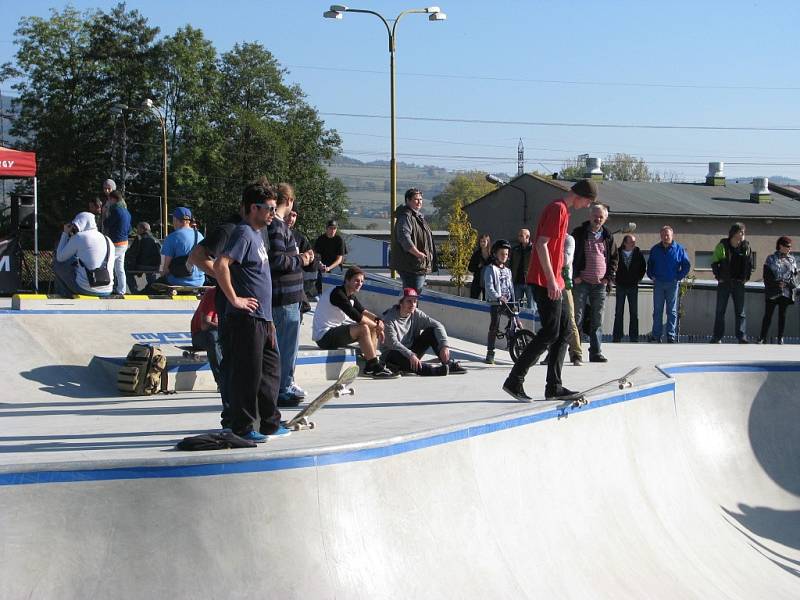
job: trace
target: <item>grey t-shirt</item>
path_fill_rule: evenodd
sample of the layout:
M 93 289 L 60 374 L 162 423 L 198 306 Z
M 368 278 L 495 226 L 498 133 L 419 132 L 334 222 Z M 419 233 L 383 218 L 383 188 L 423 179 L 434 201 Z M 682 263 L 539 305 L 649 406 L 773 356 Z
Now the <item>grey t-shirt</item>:
M 259 305 L 256 311 L 250 314 L 254 317 L 268 321 L 272 321 L 271 303 L 272 297 L 272 284 L 267 250 L 261 233 L 254 230 L 248 223 L 240 223 L 232 232 L 222 253 L 233 261 L 230 266 L 232 285 L 238 297 L 252 297 L 258 300 Z M 235 308 L 228 302 L 226 310 L 228 314 L 236 312 L 247 312 Z

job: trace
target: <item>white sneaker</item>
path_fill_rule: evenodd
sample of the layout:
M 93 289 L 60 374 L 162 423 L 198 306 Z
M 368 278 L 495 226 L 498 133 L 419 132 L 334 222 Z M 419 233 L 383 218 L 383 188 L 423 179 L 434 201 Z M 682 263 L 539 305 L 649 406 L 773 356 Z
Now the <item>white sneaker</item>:
M 305 398 L 306 394 L 305 390 L 298 386 L 294 382 L 287 388 L 287 392 L 292 395 L 301 398 Z

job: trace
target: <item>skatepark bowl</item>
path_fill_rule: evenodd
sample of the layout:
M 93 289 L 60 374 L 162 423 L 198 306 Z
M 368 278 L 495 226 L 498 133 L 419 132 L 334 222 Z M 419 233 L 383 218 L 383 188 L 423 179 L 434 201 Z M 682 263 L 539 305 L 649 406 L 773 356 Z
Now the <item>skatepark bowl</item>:
M 800 362 L 678 364 L 662 367 L 652 382 L 599 396 L 577 411 L 548 402 L 512 406 L 517 410 L 478 422 L 449 425 L 352 445 L 286 452 L 170 453 L 172 457 L 101 469 L 87 460 L 60 464 L 6 465 L 0 475 L 0 521 L 2 528 L 0 598 L 34 598 L 477 598 L 694 598 L 800 598 L 800 407 L 796 392 L 800 383 Z

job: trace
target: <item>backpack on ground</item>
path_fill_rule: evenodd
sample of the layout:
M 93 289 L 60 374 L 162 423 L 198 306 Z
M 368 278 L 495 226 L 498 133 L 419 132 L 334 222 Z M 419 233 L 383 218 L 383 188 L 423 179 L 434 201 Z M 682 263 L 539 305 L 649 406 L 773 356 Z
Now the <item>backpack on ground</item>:
M 127 395 L 149 396 L 160 392 L 167 393 L 168 375 L 166 367 L 167 359 L 160 347 L 147 344 L 137 344 L 133 345 L 126 358 L 126 363 L 119 369 L 117 382 L 119 391 Z

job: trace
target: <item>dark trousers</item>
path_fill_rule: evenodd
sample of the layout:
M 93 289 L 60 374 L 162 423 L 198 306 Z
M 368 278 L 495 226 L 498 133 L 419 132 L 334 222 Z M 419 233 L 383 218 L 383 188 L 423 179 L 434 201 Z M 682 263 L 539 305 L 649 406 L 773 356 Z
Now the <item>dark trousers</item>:
M 725 322 L 725 313 L 727 308 L 729 297 L 733 297 L 735 320 L 735 334 L 738 339 L 744 339 L 746 335 L 745 298 L 745 285 L 744 281 L 737 281 L 730 280 L 726 281 L 719 281 L 717 287 L 715 318 L 713 334 L 713 339 L 720 339 L 724 336 Z
M 502 308 L 500 304 L 494 304 L 490 306 L 490 321 L 487 339 L 487 351 L 494 351 L 496 343 L 497 334 L 499 330 L 499 324 Z
M 533 291 L 534 299 L 538 308 L 542 328 L 535 334 L 533 341 L 528 344 L 509 374 L 509 378 L 516 378 L 522 382 L 531 366 L 536 363 L 544 352 L 549 348 L 546 384 L 546 391 L 556 391 L 560 389 L 562 383 L 561 372 L 563 362 L 571 334 L 568 311 L 564 309 L 563 299 L 552 300 L 548 297 L 547 288 L 535 285 Z
M 433 326 L 423 330 L 411 345 L 410 349 L 418 358 L 422 358 L 426 350 L 430 347 L 438 357 L 440 348 L 435 336 Z M 410 359 L 398 351 L 394 350 L 390 350 L 383 357 L 387 365 L 391 365 L 399 367 L 402 371 L 417 372 L 411 366 Z M 430 365 L 423 364 L 420 370 L 430 369 Z
M 274 325 L 270 322 L 255 318 L 243 313 L 231 313 L 226 315 L 224 328 L 223 365 L 227 375 L 225 379 L 230 406 L 229 415 L 230 428 L 238 435 L 246 434 L 258 423 L 260 433 L 273 434 L 280 424 L 281 415 L 276 404 L 280 379 L 280 361 L 278 356 Z
M 766 341 L 775 307 L 778 306 L 778 337 L 781 338 L 784 336 L 785 324 L 785 316 L 787 307 L 791 305 L 792 301 L 788 298 L 783 296 L 779 296 L 775 299 L 765 298 L 765 305 L 760 337 L 762 340 Z
M 624 313 L 625 303 L 627 299 L 629 314 L 629 338 L 631 342 L 637 342 L 639 337 L 638 328 L 638 284 L 630 286 L 620 285 L 616 285 L 616 294 L 615 317 L 612 337 L 615 342 L 620 342 L 624 335 Z

